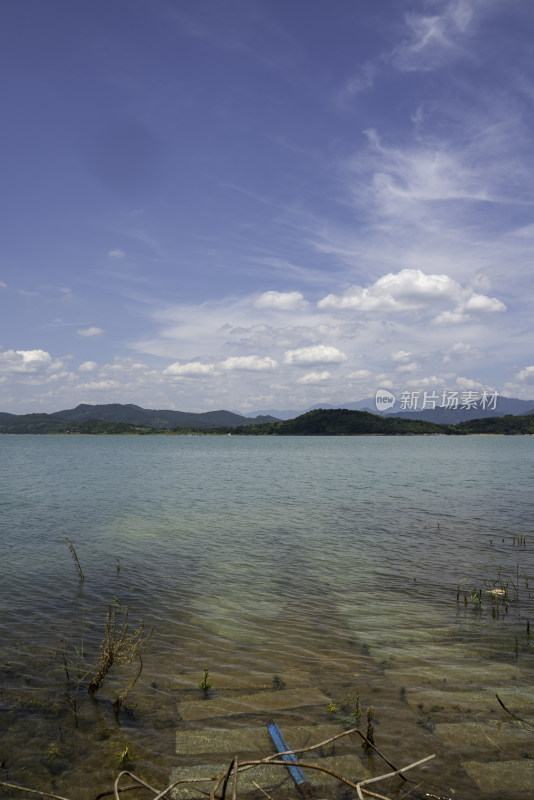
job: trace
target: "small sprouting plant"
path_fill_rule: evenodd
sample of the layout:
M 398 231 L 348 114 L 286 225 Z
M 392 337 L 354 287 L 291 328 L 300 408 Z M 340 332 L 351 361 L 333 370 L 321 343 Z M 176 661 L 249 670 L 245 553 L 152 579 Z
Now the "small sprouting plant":
M 124 750 L 117 755 L 117 762 L 119 766 L 123 767 L 130 763 L 133 759 L 133 756 L 131 752 L 128 747 L 125 747 Z
M 51 744 L 48 749 L 47 753 L 47 757 L 51 760 L 53 760 L 59 757 L 61 752 L 59 747 L 55 744 Z
M 358 727 L 362 714 L 360 703 L 359 692 L 356 692 L 354 697 L 347 695 L 340 704 L 341 710 L 345 712 L 351 720 L 353 720 Z
M 210 681 L 210 677 L 208 668 L 206 667 L 204 670 L 204 675 L 202 680 L 199 684 L 199 688 L 203 690 L 206 696 L 208 694 L 208 690 L 212 687 L 212 683 Z
M 375 714 L 374 706 L 369 706 L 367 710 L 367 726 L 366 731 L 365 740 L 362 746 L 367 753 L 372 749 L 372 745 L 374 745 L 374 729 L 373 722 Z
M 283 680 L 280 675 L 276 674 L 274 674 L 272 678 L 273 684 L 273 688 L 276 690 L 281 690 L 285 688 L 286 684 Z
M 482 589 L 478 589 L 474 586 L 470 594 L 470 597 L 476 609 L 479 610 L 482 608 Z
M 327 712 L 332 715 L 333 715 L 337 713 L 339 709 L 337 705 L 332 701 L 327 705 Z
M 354 703 L 354 708 L 350 715 L 354 720 L 357 726 L 359 726 L 360 720 L 362 715 L 362 711 L 359 696 L 359 692 L 356 692 Z

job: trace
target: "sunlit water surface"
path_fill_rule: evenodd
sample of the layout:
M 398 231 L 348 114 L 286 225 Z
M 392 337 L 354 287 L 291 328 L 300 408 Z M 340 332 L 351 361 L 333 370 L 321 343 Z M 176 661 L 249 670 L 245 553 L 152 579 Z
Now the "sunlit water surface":
M 511 720 L 496 702 L 495 692 L 523 718 L 534 713 L 532 646 L 526 620 L 534 615 L 528 584 L 533 572 L 533 439 L 529 437 L 385 437 L 295 438 L 183 436 L 135 437 L 131 436 L 0 436 L 0 600 L 2 744 L 0 778 L 89 798 L 108 787 L 118 769 L 117 756 L 126 747 L 136 755 L 135 769 L 165 786 L 176 760 L 175 739 L 181 700 L 197 697 L 204 667 L 208 667 L 213 685 L 210 701 L 273 688 L 273 675 L 282 676 L 284 683 L 318 690 L 335 703 L 358 690 L 363 708 L 372 703 L 377 712 L 377 742 L 402 764 L 436 751 L 440 763 L 425 774 L 449 796 L 481 798 L 486 796 L 458 765 L 462 761 L 506 761 L 531 758 L 534 738 L 465 745 L 474 720 L 482 727 Z M 108 603 L 115 598 L 129 608 L 133 628 L 140 618 L 154 630 L 141 677 L 118 721 L 109 707 L 115 685 L 124 687 L 132 668 L 107 679 L 98 704 L 86 700 L 75 719 L 66 689 L 62 657 L 76 661 L 76 647 L 88 663 L 96 661 Z M 509 609 L 502 600 L 494 617 L 489 589 L 498 579 L 508 583 Z M 303 724 L 332 723 L 324 705 L 300 710 Z M 264 724 L 253 712 L 231 717 L 231 726 Z M 73 540 L 85 577 L 80 584 L 65 538 Z M 469 595 L 473 583 L 484 589 L 482 610 L 478 610 Z M 500 800 L 529 795 L 501 786 Z M 281 717 L 295 723 L 298 711 Z

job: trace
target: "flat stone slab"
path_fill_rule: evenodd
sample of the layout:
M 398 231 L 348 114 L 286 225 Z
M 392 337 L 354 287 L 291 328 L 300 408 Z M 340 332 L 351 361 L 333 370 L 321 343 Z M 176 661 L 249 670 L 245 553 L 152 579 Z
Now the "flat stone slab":
M 522 743 L 531 748 L 533 741 L 532 731 L 522 727 L 517 723 L 505 723 L 495 720 L 490 721 L 435 724 L 434 733 L 444 739 L 450 744 L 455 744 L 459 747 L 471 746 L 492 745 L 497 747 L 504 744 Z
M 238 779 L 238 797 L 249 796 L 255 794 L 261 797 L 261 793 L 254 785 L 253 781 L 269 794 L 282 790 L 286 795 L 295 790 L 293 782 L 286 768 L 281 766 L 260 765 L 240 773 Z M 306 759 L 306 763 L 312 763 L 325 767 L 354 782 L 371 777 L 357 756 L 349 754 L 343 756 L 318 759 L 312 758 Z M 179 779 L 187 779 L 218 776 L 228 767 L 229 761 L 222 763 L 172 769 L 169 783 Z M 212 782 L 182 784 L 172 790 L 172 796 L 178 800 L 205 797 L 213 787 Z M 315 788 L 332 788 L 341 784 L 337 778 L 322 772 L 308 768 L 305 775 Z
M 484 763 L 474 761 L 461 763 L 462 767 L 468 775 L 477 785 L 482 792 L 489 793 L 494 792 L 500 795 L 509 797 L 513 794 L 525 793 L 525 797 L 531 797 L 534 785 L 534 760 L 526 759 Z
M 421 690 L 407 690 L 405 697 L 407 702 L 413 710 L 434 711 L 451 711 L 466 712 L 472 710 L 498 711 L 500 715 L 507 716 L 497 701 L 494 689 L 487 689 L 475 691 L 452 690 L 448 691 L 430 688 Z M 501 699 L 510 710 L 523 717 L 525 713 L 534 711 L 534 689 L 526 687 L 514 687 L 506 689 L 499 689 L 499 695 Z
M 218 672 L 210 677 L 216 689 L 252 689 L 250 675 L 239 672 L 222 674 Z M 177 691 L 190 690 L 197 690 L 200 696 L 199 684 L 203 676 L 202 670 L 193 672 L 182 673 L 174 676 L 172 683 L 172 688 Z M 282 681 L 286 688 L 290 689 L 298 687 L 308 686 L 313 682 L 309 673 L 299 670 L 289 670 L 278 673 L 276 677 Z M 275 689 L 274 682 L 274 675 L 266 672 L 263 676 L 255 673 L 254 684 L 257 689 Z
M 330 698 L 318 690 L 313 688 L 290 689 L 259 692 L 246 696 L 206 699 L 201 699 L 197 701 L 185 701 L 178 704 L 178 711 L 182 719 L 187 721 L 231 716 L 238 714 L 271 713 L 277 710 L 287 710 L 305 706 L 311 706 L 324 705 L 325 710 Z
M 466 712 L 473 710 L 502 711 L 497 701 L 493 690 L 468 691 L 444 691 L 429 689 L 421 690 L 407 691 L 405 697 L 408 704 L 413 710 L 429 711 Z
M 264 758 L 274 751 L 273 743 L 266 727 L 259 726 L 233 729 L 224 728 L 204 727 L 198 730 L 178 730 L 176 734 L 176 753 L 181 756 L 225 753 L 229 755 L 229 759 L 236 754 L 256 752 L 259 758 Z M 321 726 L 285 726 L 283 733 L 290 748 L 297 749 L 322 742 L 343 732 L 340 726 L 328 725 Z M 318 755 L 314 750 L 307 754 L 303 754 L 307 760 L 312 760 Z
M 499 694 L 508 690 L 503 687 L 503 683 L 516 680 L 520 681 L 525 678 L 518 667 L 512 664 L 499 664 L 491 661 L 486 664 L 473 663 L 465 664 L 447 664 L 446 659 L 446 653 L 443 649 L 443 660 L 432 663 L 426 662 L 416 666 L 402 666 L 386 669 L 386 675 L 398 683 L 403 681 L 405 675 L 406 683 L 415 682 L 420 683 L 426 681 L 436 686 L 445 681 L 458 686 L 472 686 L 478 684 L 499 686 Z

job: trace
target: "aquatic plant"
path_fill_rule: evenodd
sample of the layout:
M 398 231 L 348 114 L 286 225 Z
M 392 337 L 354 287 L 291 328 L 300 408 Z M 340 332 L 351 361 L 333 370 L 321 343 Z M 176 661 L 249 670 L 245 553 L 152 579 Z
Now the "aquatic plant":
M 129 764 L 133 761 L 133 756 L 131 752 L 127 746 L 117 755 L 117 762 L 119 766 L 123 767 Z
M 367 726 L 366 730 L 365 739 L 362 746 L 366 752 L 373 750 L 374 742 L 374 729 L 373 722 L 375 714 L 374 706 L 369 706 L 366 713 L 367 721 Z
M 84 574 L 75 549 L 70 538 L 66 536 L 66 540 L 68 544 L 69 550 L 72 556 L 75 566 L 77 572 L 81 583 L 84 581 Z
M 338 706 L 332 701 L 328 703 L 327 708 L 327 713 L 334 715 L 339 711 Z
M 523 581 L 528 591 L 528 577 L 520 574 L 519 562 L 517 562 L 513 572 L 491 558 L 489 564 L 478 564 L 477 568 L 481 574 L 475 579 L 471 577 L 463 577 L 460 582 L 472 584 L 469 594 L 464 593 L 464 604 L 468 606 L 468 597 L 476 610 L 482 611 L 488 599 L 491 603 L 491 613 L 494 618 L 499 617 L 501 613 L 508 614 L 511 604 L 517 604 L 520 600 L 520 588 Z M 457 587 L 457 603 L 460 598 L 460 584 Z M 523 537 L 519 537 L 521 544 L 523 543 Z
M 281 690 L 285 688 L 286 684 L 283 680 L 280 675 L 276 674 L 274 674 L 272 678 L 273 684 L 273 688 L 276 690 Z
M 119 694 L 113 704 L 114 710 L 118 713 L 126 697 L 137 681 L 142 671 L 142 664 L 141 651 L 147 646 L 152 634 L 153 628 L 148 634 L 144 634 L 144 623 L 141 619 L 134 633 L 128 634 L 128 607 L 123 608 L 115 597 L 113 603 L 109 603 L 105 624 L 105 635 L 100 646 L 100 660 L 95 673 L 88 687 L 88 692 L 93 695 L 100 689 L 105 678 L 114 664 L 125 665 L 137 660 L 139 664 L 138 670 L 125 690 Z
M 209 679 L 210 678 L 207 666 L 204 670 L 204 674 L 203 678 L 199 684 L 199 688 L 204 691 L 205 696 L 207 696 L 209 689 L 213 686 Z

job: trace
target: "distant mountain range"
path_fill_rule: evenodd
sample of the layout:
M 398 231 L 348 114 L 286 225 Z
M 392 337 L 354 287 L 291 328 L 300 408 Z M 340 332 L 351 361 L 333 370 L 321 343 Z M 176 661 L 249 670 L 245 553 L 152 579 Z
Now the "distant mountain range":
M 86 426 L 91 420 L 109 424 L 137 426 L 148 429 L 164 430 L 183 429 L 206 430 L 255 426 L 300 418 L 304 414 L 320 410 L 330 411 L 339 409 L 348 411 L 369 412 L 374 416 L 386 419 L 397 418 L 408 421 L 421 421 L 437 425 L 455 425 L 478 419 L 498 418 L 510 415 L 521 416 L 534 414 L 534 402 L 511 398 L 499 397 L 495 408 L 448 409 L 440 408 L 410 411 L 399 410 L 401 405 L 398 401 L 387 413 L 380 413 L 374 406 L 374 397 L 336 407 L 326 404 L 317 406 L 304 412 L 271 410 L 272 413 L 263 412 L 252 417 L 224 410 L 197 413 L 168 410 L 153 410 L 130 404 L 109 404 L 97 405 L 81 404 L 74 408 L 46 414 L 41 413 L 18 415 L 0 411 L 0 432 L 59 432 L 67 430 L 66 426 Z
M 154 428 L 168 429 L 177 428 L 211 429 L 218 427 L 235 427 L 241 425 L 259 424 L 277 421 L 273 416 L 262 415 L 251 418 L 228 411 L 222 410 L 200 413 L 193 413 L 170 410 L 150 410 L 131 404 L 110 404 L 98 405 L 80 404 L 74 409 L 58 411 L 50 414 L 34 414 L 18 415 L 0 412 L 0 428 L 2 424 L 31 423 L 37 416 L 44 421 L 48 420 L 52 423 L 61 421 L 76 424 L 84 423 L 90 420 L 98 420 L 116 423 L 125 423 Z
M 226 411 L 192 414 L 170 411 L 153 411 L 130 405 L 111 404 L 102 406 L 81 405 L 75 409 L 47 414 L 16 415 L 0 412 L 0 434 L 125 435 L 221 434 L 265 436 L 347 436 L 370 435 L 459 435 L 480 434 L 534 435 L 534 414 L 495 416 L 460 422 L 453 425 L 418 419 L 411 415 L 379 415 L 360 410 L 340 409 L 315 409 L 288 420 L 279 420 L 269 416 L 261 416 L 251 419 Z
M 272 409 L 252 412 L 250 417 L 258 415 L 267 415 L 284 420 L 293 419 L 309 411 L 320 409 L 330 409 L 339 408 L 351 410 L 367 411 L 375 415 L 399 417 L 414 420 L 422 420 L 439 424 L 449 424 L 453 425 L 461 422 L 490 417 L 502 417 L 506 415 L 522 415 L 534 413 L 534 400 L 523 400 L 499 396 L 494 410 L 488 407 L 482 409 L 479 404 L 476 408 L 466 409 L 448 409 L 437 406 L 434 410 L 429 408 L 410 411 L 404 410 L 403 405 L 398 399 L 388 412 L 377 411 L 374 397 L 366 398 L 359 401 L 343 403 L 338 405 L 324 404 L 317 404 L 309 408 L 298 410 L 288 410 Z

